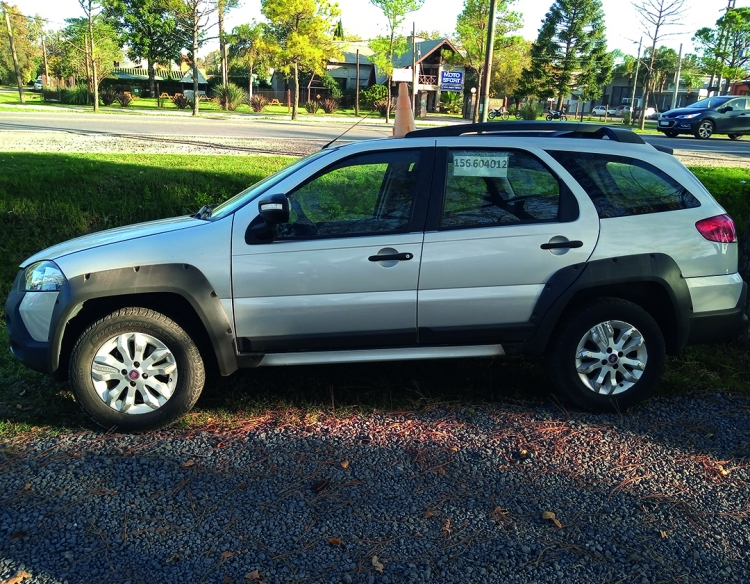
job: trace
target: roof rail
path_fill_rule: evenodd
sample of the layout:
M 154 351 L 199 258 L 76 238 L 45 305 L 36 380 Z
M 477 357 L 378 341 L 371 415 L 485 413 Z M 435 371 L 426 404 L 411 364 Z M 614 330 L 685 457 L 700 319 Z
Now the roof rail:
M 471 124 L 462 124 L 424 129 L 413 131 L 406 134 L 405 138 L 440 137 L 460 136 L 466 134 L 501 134 L 513 136 L 546 137 L 584 138 L 599 139 L 606 138 L 618 142 L 638 144 L 645 144 L 644 140 L 637 134 L 628 129 L 593 123 L 543 121 L 510 121 L 508 122 L 490 122 Z

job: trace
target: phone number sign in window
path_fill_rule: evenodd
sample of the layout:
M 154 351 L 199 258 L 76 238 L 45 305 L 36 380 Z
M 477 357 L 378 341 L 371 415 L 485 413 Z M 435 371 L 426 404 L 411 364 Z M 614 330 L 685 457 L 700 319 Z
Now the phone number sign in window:
M 489 177 L 507 178 L 508 162 L 508 155 L 484 154 L 460 155 L 454 154 L 453 159 L 453 176 L 460 176 Z

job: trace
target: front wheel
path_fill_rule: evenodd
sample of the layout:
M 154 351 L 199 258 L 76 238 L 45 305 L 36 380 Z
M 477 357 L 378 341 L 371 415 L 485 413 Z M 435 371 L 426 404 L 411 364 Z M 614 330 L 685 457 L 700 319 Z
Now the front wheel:
M 714 127 L 713 123 L 709 120 L 701 121 L 694 132 L 694 136 L 699 139 L 709 139 L 714 132 Z
M 502 119 L 506 121 L 509 120 L 509 114 L 508 112 L 504 112 L 501 117 L 502 117 Z
M 737 140 L 742 136 L 739 134 L 728 134 L 728 137 L 732 140 Z
M 123 308 L 92 324 L 79 338 L 71 356 L 69 372 L 70 382 L 77 400 L 85 412 L 98 424 L 105 428 L 123 432 L 141 432 L 161 428 L 177 420 L 189 411 L 198 399 L 204 384 L 205 372 L 200 353 L 189 335 L 176 323 L 162 314 L 143 308 Z
M 678 132 L 672 131 L 665 131 L 664 133 L 666 137 L 670 138 L 674 138 L 678 136 Z
M 567 119 L 566 115 L 562 114 L 561 114 L 559 119 L 562 121 L 567 121 Z
M 659 381 L 665 362 L 665 346 L 661 330 L 650 314 L 634 303 L 617 298 L 603 298 L 593 302 L 571 314 L 563 323 L 551 343 L 547 361 L 547 371 L 557 389 L 581 407 L 596 411 L 622 411 L 646 399 Z

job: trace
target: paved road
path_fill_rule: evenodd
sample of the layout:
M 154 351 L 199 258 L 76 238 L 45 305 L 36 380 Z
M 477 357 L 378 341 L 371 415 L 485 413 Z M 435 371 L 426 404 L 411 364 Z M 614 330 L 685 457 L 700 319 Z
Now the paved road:
M 345 122 L 292 122 L 288 120 L 264 120 L 249 116 L 228 119 L 219 116 L 194 119 L 189 116 L 176 115 L 168 116 L 134 115 L 121 114 L 97 115 L 82 113 L 34 112 L 0 112 L 0 131 L 48 132 L 55 131 L 89 134 L 120 135 L 216 137 L 285 140 L 331 140 L 349 127 Z M 677 154 L 697 154 L 707 158 L 736 157 L 747 160 L 750 166 L 750 138 L 738 141 L 732 141 L 722 135 L 703 142 L 687 136 L 672 139 L 659 135 L 643 135 L 647 142 L 673 148 Z M 392 128 L 383 124 L 372 123 L 368 120 L 347 132 L 345 140 L 358 140 L 387 137 Z

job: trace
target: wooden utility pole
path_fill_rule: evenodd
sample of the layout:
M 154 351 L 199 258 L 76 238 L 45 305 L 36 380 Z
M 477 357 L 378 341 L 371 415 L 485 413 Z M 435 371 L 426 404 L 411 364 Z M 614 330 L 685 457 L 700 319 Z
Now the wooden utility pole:
M 358 48 L 356 51 L 356 78 L 355 85 L 356 83 L 355 94 L 355 115 L 359 117 L 359 104 L 360 82 L 360 53 Z
M 90 41 L 90 53 L 92 74 L 93 96 L 93 106 L 94 112 L 98 112 L 99 108 L 98 82 L 97 71 L 95 56 L 95 52 L 93 28 L 92 0 L 89 0 L 88 24 Z
M 487 36 L 487 40 L 484 70 L 484 77 L 481 89 L 482 95 L 482 102 L 483 106 L 481 114 L 481 122 L 487 122 L 489 110 L 490 99 L 489 95 L 494 43 L 496 4 L 496 0 L 490 0 L 490 9 Z
M 41 37 L 41 41 L 43 56 L 43 60 L 45 75 L 45 84 L 49 85 L 50 82 L 49 77 L 49 71 L 47 55 L 45 40 L 44 33 L 42 33 Z
M 7 5 L 3 2 L 2 6 L 4 10 L 6 24 L 7 26 L 7 31 L 10 43 L 11 50 L 17 81 L 20 100 L 21 104 L 25 104 L 25 101 L 23 85 L 23 81 L 18 61 L 12 29 L 9 14 L 9 10 Z

